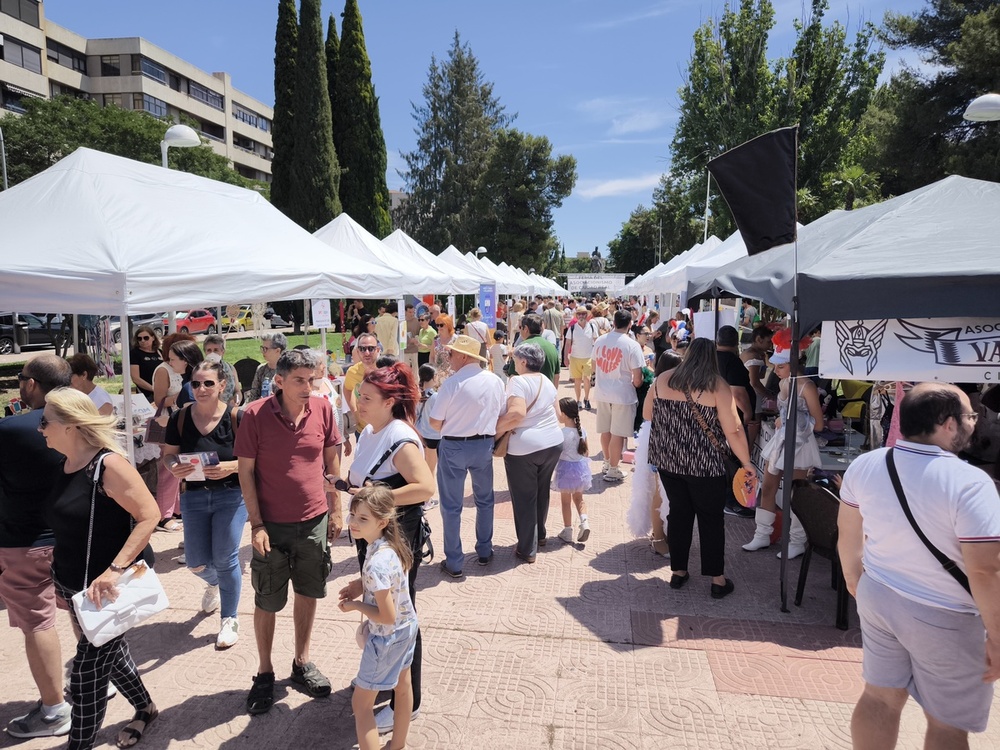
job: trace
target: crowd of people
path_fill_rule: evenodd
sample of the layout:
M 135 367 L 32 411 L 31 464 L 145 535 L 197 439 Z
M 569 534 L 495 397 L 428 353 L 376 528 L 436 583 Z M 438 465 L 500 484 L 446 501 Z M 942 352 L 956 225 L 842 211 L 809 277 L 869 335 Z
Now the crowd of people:
M 111 693 L 122 692 L 136 713 L 117 735 L 120 748 L 136 744 L 158 712 L 131 658 L 124 635 L 96 648 L 81 634 L 69 605 L 78 641 L 65 701 L 55 611 L 82 590 L 95 604 L 110 596 L 124 571 L 151 554 L 152 532 L 183 533 L 183 564 L 206 583 L 201 610 L 220 615 L 216 648 L 232 648 L 239 641 L 240 545 L 249 522 L 257 668 L 245 705 L 250 715 L 267 713 L 275 701 L 274 632 L 292 585 L 294 641 L 290 678 L 312 697 L 328 696 L 333 686 L 311 658 L 312 626 L 332 568 L 330 545 L 347 533 L 357 548 L 358 576 L 338 592 L 339 609 L 361 614 L 357 635 L 361 656 L 352 698 L 359 748 L 379 748 L 379 734 L 392 731 L 391 749 L 404 748 L 410 722 L 420 714 L 422 642 L 416 595 L 417 571 L 431 553 L 426 509 L 440 504 L 443 576 L 461 580 L 468 562 L 460 534 L 467 476 L 473 490 L 476 565 L 487 568 L 494 558 L 495 459 L 502 458 L 513 511 L 516 559 L 530 566 L 549 542 L 584 545 L 591 537 L 585 494 L 592 489 L 591 457 L 600 445 L 600 482 L 621 483 L 628 444 L 635 442 L 630 528 L 649 535 L 652 551 L 670 560 L 669 588 L 680 589 L 691 581 L 690 554 L 697 522 L 702 576 L 708 577 L 710 598 L 723 599 L 736 589 L 726 570 L 726 513 L 754 517 L 755 531 L 747 552 L 771 546 L 785 441 L 793 438 L 796 480 L 820 464 L 816 439 L 826 422 L 816 385 L 808 378 L 790 378 L 789 335 L 759 325 L 748 330 L 748 347 L 741 352 L 737 329 L 724 325 L 713 338 L 695 338 L 686 309 L 664 322 L 636 301 L 534 299 L 504 305 L 495 329 L 473 308 L 456 323 L 434 303 L 421 313 L 406 305 L 404 345 L 400 346 L 400 322 L 391 304 L 369 318 L 360 302 L 350 306 L 351 336 L 345 336 L 346 373 L 324 352 L 289 345 L 280 332 L 261 337 L 262 361 L 245 391 L 225 358 L 225 338 L 172 334 L 162 339 L 143 325 L 133 335 L 131 376 L 166 426 L 154 493 L 123 455 L 108 394 L 93 382 L 97 367 L 87 355 L 34 357 L 19 376 L 20 396 L 31 412 L 0 421 L 0 592 L 13 627 L 20 628 L 40 699 L 31 713 L 11 720 L 7 731 L 16 738 L 69 734 L 70 748 L 92 748 Z M 750 514 L 735 504 L 726 466 L 731 454 L 753 483 L 757 470 L 750 454 L 770 402 L 798 411 L 797 432 L 786 436 L 781 417 L 761 454 L 761 503 Z M 966 540 L 1000 545 L 1000 510 L 979 476 L 969 476 L 977 491 L 971 510 L 960 506 L 961 532 L 949 549 L 966 555 Z M 898 705 L 903 671 L 895 662 L 891 679 L 867 668 L 869 660 L 889 670 L 887 652 L 869 653 L 866 628 L 866 693 L 856 715 L 859 726 L 881 707 Z M 923 445 L 947 424 L 947 452 L 961 449 L 950 422 L 967 416 L 941 407 L 928 425 L 913 415 L 934 399 L 911 399 L 901 402 L 904 438 Z M 1000 624 L 1000 610 L 982 596 L 1000 592 L 983 552 L 968 599 L 944 608 L 980 612 L 987 629 Z M 871 598 L 885 595 L 875 584 L 862 584 L 860 563 L 844 564 L 851 589 L 871 592 L 860 610 L 864 629 L 888 615 Z M 868 544 L 855 534 L 844 542 L 853 562 L 864 545 L 866 568 L 897 564 L 891 550 L 868 559 Z M 849 471 L 844 502 L 863 513 L 874 497 Z M 803 555 L 808 540 L 791 512 L 789 557 Z M 551 491 L 560 493 L 560 531 L 548 535 Z M 597 441 L 581 426 L 580 413 L 595 412 Z M 212 463 L 197 468 L 183 458 L 190 454 L 215 454 Z M 563 369 L 569 369 L 573 398 L 558 392 Z M 389 705 L 374 711 L 379 691 L 393 691 Z M 985 725 L 970 708 L 966 731 Z M 895 577 L 890 573 L 874 579 L 892 589 Z M 947 729 L 947 716 L 924 706 Z M 933 708 L 951 706 L 948 692 Z M 923 601 L 905 586 L 901 596 Z M 848 513 L 852 533 L 862 526 Z

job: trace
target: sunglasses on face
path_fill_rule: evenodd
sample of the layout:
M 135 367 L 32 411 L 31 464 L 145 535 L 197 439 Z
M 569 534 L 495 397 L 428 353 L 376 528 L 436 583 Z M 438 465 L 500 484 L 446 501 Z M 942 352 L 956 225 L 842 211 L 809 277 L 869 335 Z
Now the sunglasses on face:
M 192 380 L 190 382 L 193 389 L 199 389 L 203 387 L 208 388 L 214 387 L 217 383 L 213 380 L 203 380 L 205 381 Z
M 50 423 L 48 419 L 43 415 L 39 422 L 39 429 L 42 430 L 46 429 Z
M 147 335 L 141 335 L 137 337 L 137 340 L 142 341 L 147 341 L 152 340 L 152 337 Z
M 368 353 L 377 351 L 377 346 L 359 346 L 358 348 L 359 352 Z
M 22 372 L 17 373 L 17 379 L 20 381 L 27 381 L 33 379 L 29 376 L 27 376 Z

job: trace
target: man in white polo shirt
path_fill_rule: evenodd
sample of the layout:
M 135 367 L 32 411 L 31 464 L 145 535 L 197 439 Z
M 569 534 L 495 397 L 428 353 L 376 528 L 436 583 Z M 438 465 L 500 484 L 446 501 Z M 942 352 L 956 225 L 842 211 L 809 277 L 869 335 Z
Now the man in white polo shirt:
M 856 596 L 863 637 L 863 676 L 866 686 L 852 716 L 853 748 L 892 748 L 896 745 L 900 714 L 910 694 L 925 711 L 927 722 L 926 748 L 968 748 L 967 733 L 986 730 L 995 679 L 1000 678 L 1000 498 L 993 480 L 986 473 L 961 461 L 955 454 L 968 446 L 977 418 L 965 393 L 950 385 L 929 383 L 916 386 L 900 403 L 900 428 L 904 438 L 892 449 L 878 449 L 855 459 L 843 478 L 839 519 L 839 552 L 848 589 Z M 924 536 L 957 570 L 950 574 L 920 538 L 904 511 L 903 499 Z M 902 499 L 890 474 L 894 464 Z
M 492 541 L 494 512 L 493 459 L 492 452 L 496 426 L 504 400 L 504 387 L 498 376 L 481 368 L 480 342 L 462 334 L 453 338 L 448 347 L 453 374 L 443 382 L 430 408 L 429 421 L 432 428 L 440 431 L 442 436 L 438 448 L 437 480 L 440 498 L 445 559 L 441 563 L 441 570 L 450 577 L 459 578 L 463 575 L 464 556 L 460 535 L 466 473 L 471 476 L 476 509 L 476 549 L 479 565 L 488 565 L 493 555 Z
M 600 334 L 596 324 L 591 318 L 590 312 L 585 305 L 577 306 L 575 319 L 567 329 L 566 335 L 569 351 L 569 367 L 575 395 L 579 408 L 590 409 L 591 377 L 593 373 L 593 355 L 594 343 Z M 584 401 L 580 401 L 582 385 Z
M 626 439 L 634 433 L 634 423 L 638 400 L 636 387 L 642 383 L 643 354 L 640 345 L 627 335 L 633 319 L 628 309 L 620 309 L 614 313 L 614 330 L 598 338 L 594 345 L 593 354 L 595 373 L 594 399 L 597 403 L 597 430 L 600 434 L 604 462 L 603 471 L 605 482 L 621 481 L 626 477 L 619 467 Z

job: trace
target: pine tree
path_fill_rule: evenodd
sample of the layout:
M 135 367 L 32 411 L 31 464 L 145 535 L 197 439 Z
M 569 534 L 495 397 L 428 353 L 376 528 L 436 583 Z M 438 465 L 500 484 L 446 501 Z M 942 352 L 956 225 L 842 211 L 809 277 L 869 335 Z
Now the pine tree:
M 447 60 L 441 63 L 432 57 L 427 81 L 423 88 L 424 104 L 413 106 L 418 139 L 415 151 L 404 155 L 408 170 L 403 175 L 409 197 L 400 209 L 397 222 L 421 244 L 439 253 L 451 243 L 460 248 L 473 248 L 479 245 L 474 230 L 475 218 L 470 207 L 476 195 L 476 186 L 498 132 L 512 120 L 493 93 L 493 84 L 485 81 L 476 57 L 456 32 Z
M 336 78 L 333 99 L 336 103 L 334 126 L 334 139 L 343 170 L 340 193 L 344 210 L 360 224 L 377 237 L 383 238 L 392 231 L 389 213 L 389 195 L 386 180 L 387 159 L 385 142 L 380 121 L 378 102 L 372 82 L 371 64 L 366 49 L 361 16 L 357 0 L 347 0 L 343 16 L 342 37 L 339 56 L 336 63 Z
M 272 167 L 271 200 L 274 205 L 288 215 L 293 178 L 292 163 L 295 148 L 294 133 L 294 114 L 295 64 L 297 52 L 298 30 L 295 0 L 279 0 L 275 39 L 274 78 L 275 105 L 272 126 L 273 152 Z
M 332 126 L 321 12 L 321 0 L 301 0 L 300 21 L 296 66 L 294 121 L 295 148 L 292 163 L 294 178 L 287 214 L 301 226 L 312 233 L 342 212 L 338 194 L 340 171 L 332 138 Z
M 332 133 L 335 150 L 339 157 L 343 152 L 341 144 L 337 140 L 337 134 L 336 121 L 339 108 L 336 102 L 335 90 L 336 86 L 336 72 L 339 56 L 340 41 L 337 32 L 334 13 L 329 15 L 326 45 L 327 75 L 327 82 L 333 122 L 333 128 Z

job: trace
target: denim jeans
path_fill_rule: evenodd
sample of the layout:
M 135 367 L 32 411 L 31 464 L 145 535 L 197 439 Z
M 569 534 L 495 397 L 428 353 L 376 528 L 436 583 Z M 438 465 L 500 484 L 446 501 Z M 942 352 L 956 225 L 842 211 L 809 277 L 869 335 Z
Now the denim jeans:
M 185 554 L 188 568 L 210 585 L 218 585 L 220 589 L 221 617 L 236 617 L 241 588 L 242 576 L 239 563 L 239 548 L 243 530 L 248 518 L 240 487 L 220 488 L 189 490 L 180 497 L 184 524 Z
M 464 559 L 460 533 L 466 473 L 470 473 L 476 510 L 476 552 L 479 557 L 489 557 L 493 552 L 494 502 L 492 438 L 469 441 L 457 441 L 442 439 L 438 447 L 437 477 L 443 526 L 443 543 L 447 568 L 454 572 L 462 572 Z

